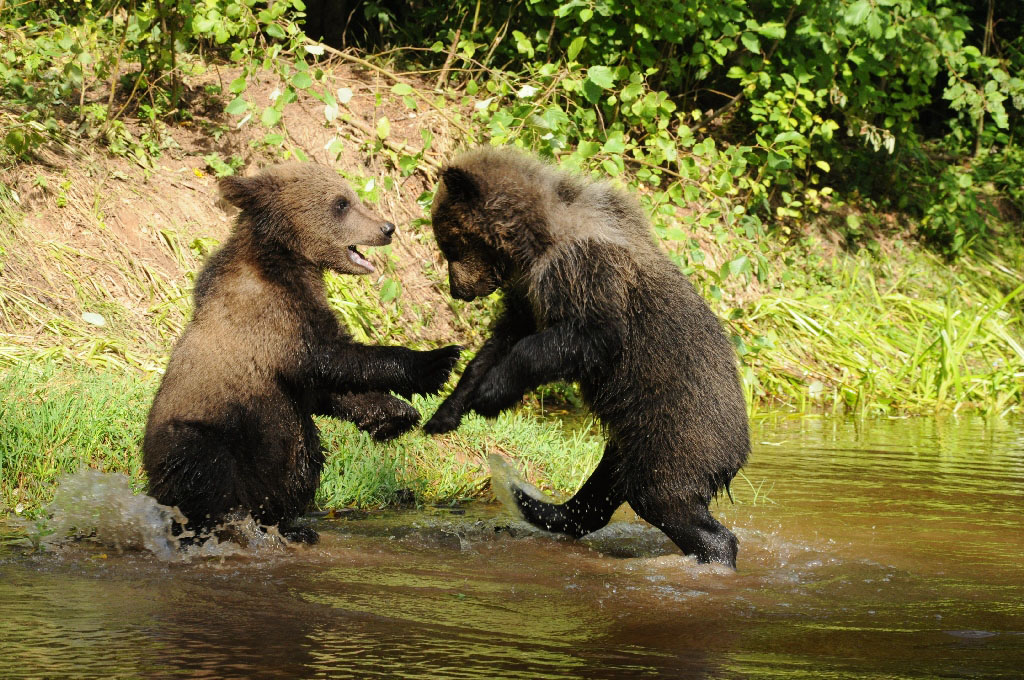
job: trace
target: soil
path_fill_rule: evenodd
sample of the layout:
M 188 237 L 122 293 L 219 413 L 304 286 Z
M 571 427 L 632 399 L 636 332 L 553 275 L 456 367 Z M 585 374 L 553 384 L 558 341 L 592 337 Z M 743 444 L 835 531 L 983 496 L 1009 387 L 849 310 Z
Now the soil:
M 192 120 L 159 125 L 160 154 L 113 153 L 91 138 L 70 146 L 47 146 L 31 162 L 0 170 L 0 181 L 15 191 L 25 222 L 9 237 L 17 242 L 17 256 L 3 261 L 0 284 L 6 292 L 21 292 L 54 311 L 78 318 L 83 292 L 74 290 L 76 282 L 122 304 L 141 321 L 151 315 L 151 299 L 138 293 L 139 284 L 156 277 L 187 292 L 202 258 L 188 248 L 198 239 L 223 240 L 230 231 L 235 209 L 218 198 L 215 173 L 203 157 L 215 153 L 223 159 L 240 158 L 242 174 L 253 174 L 262 166 L 279 161 L 261 141 L 267 130 L 257 120 L 240 126 L 236 118 L 222 113 L 223 103 L 194 101 L 206 97 L 206 85 L 230 83 L 241 71 L 221 67 L 190 82 Z M 326 77 L 332 91 L 348 87 L 353 94 L 332 123 L 326 120 L 323 103 L 307 94 L 285 109 L 283 120 L 287 149 L 300 149 L 312 160 L 337 167 L 349 178 L 393 178 L 393 190 L 380 190 L 374 209 L 399 227 L 392 251 L 397 260 L 395 275 L 402 283 L 403 307 L 410 314 L 425 303 L 441 304 L 443 265 L 428 229 L 411 225 L 425 214 L 416 199 L 435 184 L 434 169 L 453 152 L 460 135 L 449 104 L 444 113 L 424 104 L 415 112 L 391 92 L 392 81 L 341 62 L 329 65 Z M 377 121 L 384 115 L 391 122 L 387 141 L 393 148 L 404 144 L 413 154 L 423 147 L 421 130 L 432 132 L 432 146 L 419 170 L 403 178 L 387 149 L 375 151 Z M 271 103 L 280 84 L 272 75 L 251 78 L 245 96 L 260 109 Z M 431 315 L 422 335 L 449 343 L 457 334 L 444 313 Z M 0 331 L 22 335 L 36 332 L 4 314 L 0 319 Z M 136 142 L 153 133 L 125 116 L 125 127 Z M 336 158 L 326 149 L 334 138 L 342 139 L 342 152 Z M 90 90 L 86 99 L 106 103 L 107 92 Z M 168 346 L 173 337 L 151 339 Z M 408 77 L 413 87 L 429 87 Z

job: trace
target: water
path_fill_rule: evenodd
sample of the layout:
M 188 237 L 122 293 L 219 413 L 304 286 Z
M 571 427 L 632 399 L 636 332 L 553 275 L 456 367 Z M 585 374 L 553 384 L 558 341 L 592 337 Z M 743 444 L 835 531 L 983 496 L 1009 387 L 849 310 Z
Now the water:
M 1024 422 L 971 419 L 922 419 L 867 422 L 782 419 L 754 424 L 754 459 L 734 485 L 735 505 L 722 500 L 715 512 L 740 537 L 739 572 L 697 564 L 679 555 L 661 534 L 621 512 L 613 525 L 585 541 L 558 540 L 510 520 L 498 505 L 383 513 L 317 522 L 323 542 L 311 548 L 254 547 L 160 560 L 160 548 L 118 552 L 113 545 L 81 541 L 36 554 L 9 547 L 0 552 L 0 678 L 47 677 L 346 678 L 642 678 L 646 677 L 785 678 L 1020 678 L 1024 667 Z

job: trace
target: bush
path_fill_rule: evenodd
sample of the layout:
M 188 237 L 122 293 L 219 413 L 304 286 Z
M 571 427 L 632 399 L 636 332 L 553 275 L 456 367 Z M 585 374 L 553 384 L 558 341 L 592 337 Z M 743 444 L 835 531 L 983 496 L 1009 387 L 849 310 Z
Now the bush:
M 985 232 L 990 217 L 978 188 L 987 182 L 969 158 L 998 156 L 1019 164 L 1012 142 L 1024 133 L 1024 5 L 1002 3 L 996 18 L 994 0 L 971 3 L 952 0 L 837 0 L 815 3 L 732 0 L 685 2 L 673 0 L 530 0 L 481 8 L 481 2 L 464 0 L 444 3 L 390 2 L 367 3 L 361 27 L 365 39 L 378 45 L 433 44 L 440 60 L 450 49 L 468 72 L 470 95 L 477 84 L 493 96 L 484 115 L 493 139 L 504 142 L 516 139 L 554 155 L 568 154 L 573 164 L 610 151 L 611 157 L 597 158 L 604 171 L 618 175 L 630 163 L 641 181 L 701 177 L 693 166 L 720 165 L 712 184 L 782 224 L 820 207 L 824 185 L 839 181 L 845 191 L 860 190 L 926 220 L 922 233 L 949 253 L 958 253 Z M 917 172 L 922 156 L 934 156 L 941 149 L 945 167 L 929 162 L 930 175 L 923 184 Z M 730 154 L 710 154 L 701 144 L 711 137 L 736 149 Z M 397 20 L 410 12 L 424 18 L 411 27 Z M 687 198 L 694 201 L 700 193 L 691 187 Z
M 433 52 L 414 52 L 417 64 L 442 67 L 437 81 L 475 98 L 481 139 L 529 146 L 577 167 L 630 176 L 651 188 L 655 209 L 708 204 L 700 219 L 741 218 L 746 229 L 770 222 L 783 232 L 829 202 L 835 184 L 846 194 L 858 193 L 921 219 L 921 234 L 952 255 L 984 239 L 993 220 L 993 199 L 1007 199 L 1020 210 L 1021 156 L 1014 145 L 1024 131 L 1024 5 L 1003 6 L 995 17 L 995 0 L 837 0 L 797 3 L 780 0 L 534 0 L 483 5 L 482 0 L 363 2 L 332 37 L 359 47 L 429 47 Z M 183 83 L 213 58 L 241 64 L 244 73 L 228 85 L 226 112 L 264 124 L 266 144 L 281 145 L 280 112 L 304 89 L 337 110 L 335 95 L 320 86 L 319 49 L 301 33 L 306 7 L 302 0 L 94 0 L 28 0 L 1 6 L 0 25 L 8 43 L 0 63 L 7 151 L 17 159 L 56 135 L 90 134 L 108 139 L 113 150 L 157 153 L 160 124 L 189 116 Z M 249 77 L 260 68 L 275 70 L 285 86 L 273 104 L 258 108 L 244 95 Z M 134 140 L 117 121 L 130 114 L 151 125 L 150 139 Z M 332 3 L 318 2 L 311 7 L 310 30 L 324 31 Z M 99 83 L 109 83 L 106 102 L 86 95 Z M 395 158 L 405 175 L 415 169 L 416 157 Z

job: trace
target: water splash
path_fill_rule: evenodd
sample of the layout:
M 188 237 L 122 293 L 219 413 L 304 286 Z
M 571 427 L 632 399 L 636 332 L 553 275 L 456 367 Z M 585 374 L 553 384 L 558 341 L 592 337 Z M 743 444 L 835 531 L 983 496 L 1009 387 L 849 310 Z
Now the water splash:
M 177 509 L 161 505 L 149 496 L 133 493 L 128 477 L 123 474 L 109 474 L 90 469 L 83 469 L 61 479 L 49 508 L 50 520 L 45 525 L 45 530 L 49 535 L 42 538 L 42 544 L 52 547 L 70 538 L 88 538 L 119 552 L 130 550 L 146 550 L 163 560 L 176 560 L 179 538 L 172 535 L 172 523 L 186 520 Z
M 187 562 L 195 558 L 219 558 L 254 554 L 284 547 L 288 543 L 273 527 L 262 527 L 249 516 L 234 518 L 219 526 L 201 541 L 190 541 L 196 536 L 190 531 L 174 534 L 174 524 L 184 525 L 188 520 L 177 508 L 160 504 L 150 496 L 133 492 L 128 476 L 120 473 L 105 473 L 90 469 L 83 469 L 61 478 L 53 500 L 46 508 L 47 519 L 24 525 L 33 544 L 52 549 L 58 548 L 72 541 L 86 540 L 117 552 L 146 551 L 162 561 Z
M 525 519 L 515 500 L 513 490 L 517 488 L 533 498 L 546 503 L 551 503 L 555 502 L 536 487 L 525 480 L 505 458 L 497 454 L 491 453 L 487 457 L 491 473 L 490 484 L 493 493 L 506 509 L 519 519 Z

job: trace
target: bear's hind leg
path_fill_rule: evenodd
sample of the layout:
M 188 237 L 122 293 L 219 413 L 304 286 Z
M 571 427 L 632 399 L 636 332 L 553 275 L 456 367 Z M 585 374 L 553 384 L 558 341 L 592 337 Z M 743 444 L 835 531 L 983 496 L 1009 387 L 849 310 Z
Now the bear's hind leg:
M 242 505 L 235 459 L 222 428 L 204 423 L 173 421 L 157 431 L 147 432 L 145 444 L 145 466 L 149 479 L 149 494 L 161 504 L 178 507 L 188 520 L 186 527 L 174 526 L 176 535 L 185 529 L 202 536 Z
M 706 505 L 696 498 L 689 499 L 670 495 L 659 488 L 645 489 L 639 498 L 628 498 L 630 504 L 639 516 L 662 531 L 687 555 L 694 555 L 700 563 L 717 562 L 735 568 L 738 549 L 738 540 L 735 535 L 713 517 Z
M 520 488 L 513 488 L 513 495 L 521 513 L 526 520 L 537 527 L 578 538 L 604 527 L 624 500 L 617 487 L 615 471 L 618 463 L 618 456 L 613 446 L 608 445 L 600 463 L 589 478 L 572 498 L 561 504 L 548 503 L 529 495 Z

